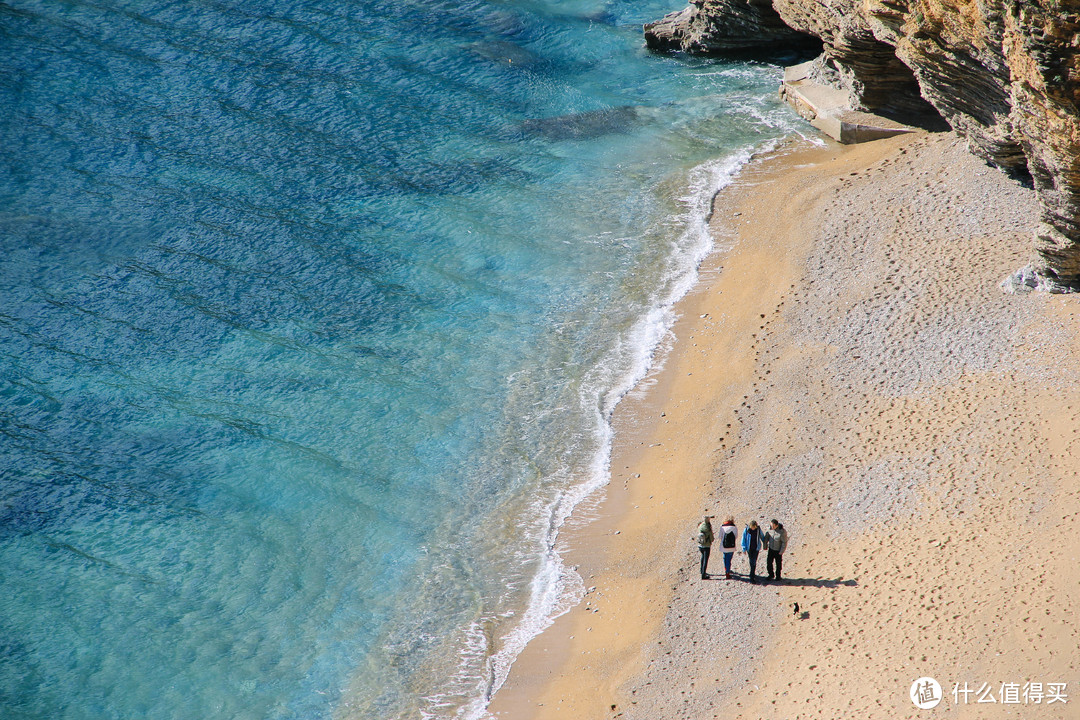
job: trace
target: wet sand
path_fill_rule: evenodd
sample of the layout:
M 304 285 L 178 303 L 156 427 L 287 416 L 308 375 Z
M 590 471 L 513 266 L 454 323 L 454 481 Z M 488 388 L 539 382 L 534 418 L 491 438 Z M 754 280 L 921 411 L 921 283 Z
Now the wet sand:
M 489 709 L 500 718 L 902 718 L 947 712 L 950 717 L 1079 717 L 1080 699 L 1080 533 L 1080 314 L 1075 296 L 1004 295 L 998 283 L 1027 261 L 1037 210 L 1032 193 L 971 156 L 955 135 L 897 137 L 853 147 L 792 145 L 754 162 L 715 201 L 713 226 L 719 248 L 702 268 L 701 281 L 681 304 L 675 346 L 655 378 L 618 407 L 611 482 L 597 516 L 564 532 L 566 553 L 591 588 L 584 600 L 527 647 Z M 723 580 L 721 554 L 715 548 L 709 570 L 720 579 L 698 580 L 695 528 L 704 512 L 738 521 L 781 519 L 791 534 L 782 583 L 748 584 L 745 555 L 735 555 L 736 579 Z M 938 679 L 945 697 L 935 711 L 917 709 L 908 697 L 912 682 L 923 675 Z M 1054 683 L 1066 683 L 1067 703 L 1051 702 Z

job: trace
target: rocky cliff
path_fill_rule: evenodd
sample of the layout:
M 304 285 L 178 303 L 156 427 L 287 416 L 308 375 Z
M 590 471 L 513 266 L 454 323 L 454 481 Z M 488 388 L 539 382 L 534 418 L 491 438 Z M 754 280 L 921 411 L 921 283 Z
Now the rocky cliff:
M 820 48 L 820 43 L 811 35 L 789 28 L 772 7 L 772 0 L 691 0 L 691 4 L 682 10 L 670 13 L 660 20 L 645 26 L 646 43 L 651 49 L 665 51 L 671 50 L 697 54 L 721 54 L 766 48 L 786 49 L 795 46 Z
M 772 9 L 788 29 L 820 38 L 824 47 L 819 63 L 834 73 L 855 108 L 894 116 L 925 113 L 928 104 L 968 141 L 970 148 L 988 161 L 1014 174 L 1030 174 L 1042 208 L 1042 223 L 1036 233 L 1036 252 L 1032 266 L 1016 276 L 1014 287 L 1037 286 L 1056 291 L 1080 289 L 1080 0 L 772 0 Z M 712 17 L 735 6 L 743 13 L 751 6 L 759 16 L 765 13 L 755 0 L 700 0 L 688 10 L 697 32 L 693 44 L 670 44 L 665 47 L 694 52 L 715 52 L 723 37 L 710 37 L 708 27 L 724 35 L 724 19 Z M 677 29 L 667 31 L 672 37 L 687 37 Z

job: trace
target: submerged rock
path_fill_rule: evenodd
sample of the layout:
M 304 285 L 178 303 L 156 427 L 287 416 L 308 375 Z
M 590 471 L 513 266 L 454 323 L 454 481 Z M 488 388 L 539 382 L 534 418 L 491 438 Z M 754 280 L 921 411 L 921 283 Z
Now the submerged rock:
M 513 42 L 502 40 L 488 40 L 471 43 L 468 47 L 470 51 L 479 56 L 500 64 L 515 65 L 521 67 L 527 67 L 538 63 L 540 59 L 535 53 Z
M 618 107 L 546 118 L 528 120 L 522 123 L 522 130 L 528 134 L 542 137 L 551 140 L 581 139 L 597 137 L 607 134 L 626 132 L 640 121 L 639 109 L 632 106 Z

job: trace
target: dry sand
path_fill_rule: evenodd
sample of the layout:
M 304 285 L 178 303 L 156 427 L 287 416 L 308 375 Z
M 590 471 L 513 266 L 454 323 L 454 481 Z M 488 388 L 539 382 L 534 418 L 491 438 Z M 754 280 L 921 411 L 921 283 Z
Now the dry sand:
M 951 133 L 890 139 L 853 147 L 792 147 L 752 163 L 716 200 L 713 224 L 720 249 L 703 267 L 701 283 L 680 305 L 676 346 L 653 385 L 620 405 L 611 482 L 598 519 L 569 532 L 567 553 L 593 590 L 524 651 L 489 710 L 499 718 L 915 718 L 1080 718 L 1080 535 L 1080 308 L 1075 297 L 1002 294 L 998 282 L 1026 262 L 1037 211 L 1032 193 L 977 161 Z M 722 579 L 699 581 L 694 528 L 704 512 L 745 522 L 780 517 L 790 533 L 783 584 L 724 580 L 718 549 L 709 566 Z M 934 710 L 918 710 L 907 696 L 914 679 L 936 677 L 946 696 Z M 1053 683 L 1066 683 L 1066 703 L 1049 703 Z M 735 570 L 745 574 L 746 556 L 736 555 Z

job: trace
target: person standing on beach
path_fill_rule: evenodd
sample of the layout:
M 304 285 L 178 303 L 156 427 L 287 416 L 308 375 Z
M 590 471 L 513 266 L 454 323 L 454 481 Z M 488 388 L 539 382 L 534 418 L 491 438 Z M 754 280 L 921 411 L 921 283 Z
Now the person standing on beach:
M 706 515 L 698 528 L 698 542 L 699 550 L 701 555 L 700 566 L 701 579 L 705 580 L 709 579 L 707 572 L 707 566 L 711 550 L 711 545 L 714 538 L 713 531 L 710 520 L 712 516 Z
M 720 536 L 723 553 L 725 572 L 725 579 L 731 579 L 731 564 L 732 558 L 737 546 L 736 539 L 737 530 L 733 516 L 728 516 L 721 527 L 721 532 Z
M 756 583 L 756 564 L 759 552 L 762 546 L 761 533 L 760 529 L 756 520 L 751 520 L 744 530 L 741 541 L 741 548 L 743 552 L 747 553 L 749 564 L 749 579 L 751 583 Z
M 777 519 L 771 519 L 771 530 L 766 532 L 763 539 L 768 551 L 767 558 L 767 571 L 769 579 L 781 580 L 782 564 L 782 557 L 788 542 L 788 535 L 782 524 Z

